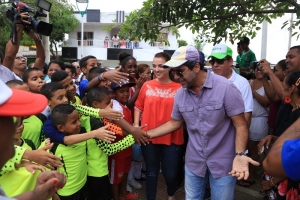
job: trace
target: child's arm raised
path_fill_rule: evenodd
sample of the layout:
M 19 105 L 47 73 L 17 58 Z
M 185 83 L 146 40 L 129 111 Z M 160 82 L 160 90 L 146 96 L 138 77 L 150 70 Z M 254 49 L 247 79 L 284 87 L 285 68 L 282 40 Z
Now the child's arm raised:
M 95 139 L 96 141 L 97 146 L 105 153 L 109 156 L 121 151 L 131 146 L 135 143 L 134 137 L 131 135 L 129 135 L 127 136 L 121 140 L 115 143 L 110 144 L 101 140 Z
M 120 112 L 116 111 L 112 109 L 112 102 L 104 109 L 96 109 L 91 107 L 75 104 L 71 102 L 70 103 L 71 105 L 75 107 L 75 108 L 79 113 L 84 115 L 93 117 L 98 118 L 106 118 L 112 120 L 118 120 L 122 118 L 123 118 L 123 114 Z

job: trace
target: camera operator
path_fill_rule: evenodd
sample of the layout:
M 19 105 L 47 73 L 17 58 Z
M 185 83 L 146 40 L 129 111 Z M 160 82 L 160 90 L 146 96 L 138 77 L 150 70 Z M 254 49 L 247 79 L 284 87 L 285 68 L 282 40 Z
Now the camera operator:
M 34 65 L 37 69 L 38 68 L 43 71 L 44 64 L 45 60 L 45 53 L 44 46 L 38 34 L 33 31 L 32 29 L 28 31 L 23 29 L 26 27 L 22 24 L 30 24 L 30 22 L 26 20 L 30 17 L 29 16 L 27 12 L 22 12 L 24 13 L 20 13 L 20 18 L 15 25 L 16 27 L 16 31 L 12 37 L 8 42 L 6 46 L 5 53 L 5 57 L 3 63 L 3 65 L 13 71 L 16 76 L 15 79 L 21 79 L 23 74 L 27 67 L 27 58 L 25 58 L 22 54 L 18 53 L 18 51 L 20 44 L 20 40 L 22 36 L 23 31 L 30 37 L 35 41 L 36 49 L 36 59 Z M 13 43 L 14 40 L 15 46 Z

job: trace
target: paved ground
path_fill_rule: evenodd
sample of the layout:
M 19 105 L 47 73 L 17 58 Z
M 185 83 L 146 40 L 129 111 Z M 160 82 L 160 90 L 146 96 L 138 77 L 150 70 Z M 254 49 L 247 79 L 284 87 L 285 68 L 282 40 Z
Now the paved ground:
M 243 187 L 237 185 L 235 189 L 235 200 L 262 200 L 263 196 L 259 193 L 259 191 L 261 187 L 261 178 L 257 177 L 259 178 L 256 178 L 256 184 L 253 185 L 247 188 Z M 157 196 L 156 200 L 167 200 L 166 187 L 164 179 L 161 173 L 159 176 L 159 180 L 157 188 Z M 134 189 L 134 191 L 139 193 L 140 197 L 139 199 L 142 200 L 146 200 L 145 182 L 141 182 L 143 186 L 143 188 L 138 190 Z M 176 192 L 175 197 L 176 195 L 176 200 L 184 200 L 185 196 L 184 187 L 182 187 Z

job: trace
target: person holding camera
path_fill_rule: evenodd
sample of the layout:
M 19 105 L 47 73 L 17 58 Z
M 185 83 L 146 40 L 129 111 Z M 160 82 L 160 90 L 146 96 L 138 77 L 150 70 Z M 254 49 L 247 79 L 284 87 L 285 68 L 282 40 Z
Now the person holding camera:
M 25 30 L 25 26 L 31 24 L 31 22 L 27 20 L 30 18 L 30 17 L 27 12 L 26 12 L 19 13 L 20 17 L 19 17 L 14 25 L 15 27 L 14 33 L 13 33 L 12 37 L 7 43 L 5 51 L 5 57 L 3 63 L 3 65 L 15 73 L 15 78 L 13 79 L 18 79 L 22 80 L 22 76 L 27 67 L 27 58 L 22 55 L 23 54 L 18 53 L 18 51 L 20 44 L 20 40 L 22 37 L 22 33 L 23 31 L 30 37 L 35 41 L 36 49 L 36 54 L 37 52 L 36 59 L 34 65 L 35 67 L 41 69 L 39 70 L 43 71 L 45 59 L 45 53 L 44 46 L 38 34 L 33 31 L 32 29 L 28 30 Z
M 34 63 L 34 67 L 39 69 L 42 71 L 44 70 L 45 56 L 45 51 L 43 43 L 38 34 L 33 31 L 32 29 L 30 30 L 29 31 L 24 29 L 24 32 L 30 37 L 34 40 L 36 48 L 36 59 Z M 17 53 L 14 62 L 13 70 L 16 75 L 21 78 L 24 72 L 27 68 L 27 58 L 22 55 L 21 53 Z

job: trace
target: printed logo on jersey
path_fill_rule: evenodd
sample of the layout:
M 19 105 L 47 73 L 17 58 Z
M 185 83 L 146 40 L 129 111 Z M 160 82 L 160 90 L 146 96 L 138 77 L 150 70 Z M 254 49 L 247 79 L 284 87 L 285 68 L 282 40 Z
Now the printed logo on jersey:
M 151 96 L 163 98 L 174 98 L 176 94 L 178 89 L 174 91 L 171 90 L 173 89 L 166 89 L 156 88 L 158 87 L 152 88 L 151 86 L 147 85 L 147 89 L 148 88 L 146 92 L 146 96 L 149 97 Z
M 122 179 L 122 178 L 124 174 L 125 173 L 121 172 L 119 173 L 118 174 L 118 179 Z

